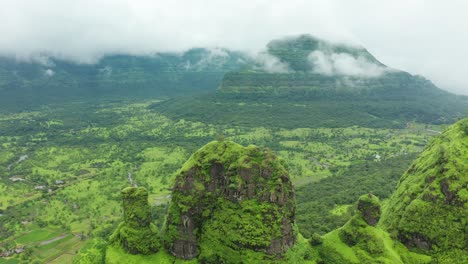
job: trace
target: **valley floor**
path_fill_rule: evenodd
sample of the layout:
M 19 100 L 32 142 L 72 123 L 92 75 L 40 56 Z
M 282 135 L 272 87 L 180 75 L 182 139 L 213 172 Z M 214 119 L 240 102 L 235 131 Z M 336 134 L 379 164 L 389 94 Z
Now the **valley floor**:
M 148 188 L 155 222 L 158 227 L 162 225 L 167 204 L 170 199 L 172 181 L 176 172 L 191 153 L 215 138 L 225 138 L 243 145 L 253 144 L 270 148 L 286 161 L 290 175 L 297 189 L 298 209 L 298 224 L 301 230 L 311 230 L 304 236 L 309 236 L 314 232 L 323 234 L 341 225 L 349 219 L 354 203 L 362 191 L 382 192 L 378 196 L 389 197 L 397 181 L 410 162 L 443 127 L 439 126 L 411 123 L 401 129 L 384 129 L 357 127 L 335 128 L 295 128 L 230 126 L 229 124 L 210 124 L 187 120 L 173 120 L 149 108 L 155 100 L 139 102 L 121 101 L 89 105 L 85 103 L 45 106 L 35 110 L 0 115 L 0 253 L 25 247 L 24 252 L 0 259 L 0 263 L 36 262 L 60 263 L 69 262 L 88 238 L 95 237 L 107 238 L 121 218 L 121 210 L 119 192 L 123 188 L 134 184 Z M 385 175 L 382 182 L 365 182 L 366 175 Z M 332 179 L 349 182 L 341 189 L 335 187 L 339 184 Z M 315 221 L 313 215 L 328 216 L 321 222 Z M 310 193 L 317 193 L 317 204 L 310 200 Z M 352 189 L 360 184 L 363 190 Z M 349 194 L 348 200 L 342 197 Z

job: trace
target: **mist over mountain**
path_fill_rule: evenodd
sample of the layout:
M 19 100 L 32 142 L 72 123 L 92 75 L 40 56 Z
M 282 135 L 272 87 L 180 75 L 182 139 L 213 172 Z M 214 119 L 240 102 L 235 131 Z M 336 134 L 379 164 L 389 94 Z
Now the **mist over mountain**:
M 256 116 L 263 116 L 262 124 L 267 126 L 271 125 L 283 127 L 311 126 L 315 127 L 326 126 L 334 127 L 356 125 L 376 127 L 389 126 L 403 126 L 410 121 L 437 123 L 452 122 L 463 115 L 468 103 L 467 97 L 452 94 L 437 87 L 430 81 L 421 76 L 415 76 L 403 71 L 391 68 L 379 61 L 363 47 L 355 45 L 337 44 L 305 34 L 270 41 L 266 46 L 266 50 L 237 70 L 230 71 L 225 74 L 217 92 L 210 95 L 176 99 L 156 104 L 153 109 L 166 114 L 176 119 L 185 118 L 192 120 L 207 120 L 216 123 L 228 120 L 234 124 L 257 124 Z
M 102 57 L 114 54 L 144 55 L 159 52 L 179 52 L 195 47 L 224 47 L 234 50 L 259 52 L 267 41 L 287 35 L 310 33 L 330 41 L 365 45 L 372 53 L 393 67 L 425 76 L 444 89 L 463 94 L 468 94 L 463 62 L 468 59 L 466 21 L 464 12 L 468 7 L 466 1 L 456 0 L 449 5 L 442 1 L 409 1 L 399 0 L 388 2 L 329 0 L 319 0 L 313 1 L 293 0 L 289 2 L 254 0 L 242 4 L 232 1 L 196 0 L 189 3 L 181 0 L 167 1 L 138 1 L 121 0 L 112 2 L 101 0 L 83 2 L 48 0 L 37 2 L 22 0 L 4 0 L 0 12 L 0 16 L 9 22 L 0 25 L 0 54 L 23 60 L 40 59 L 45 53 L 65 60 L 83 63 L 95 63 Z
M 465 65 L 468 60 L 467 0 L 444 1 L 298 0 L 257 0 L 241 1 L 191 0 L 152 1 L 110 0 L 4 0 L 0 1 L 0 141 L 0 264 L 155 264 L 365 264 L 468 264 L 468 82 Z
M 254 94 L 258 98 L 278 98 L 294 100 L 320 100 L 324 102 L 332 98 L 345 101 L 345 105 L 351 101 L 390 100 L 406 101 L 409 105 L 403 107 L 415 109 L 401 113 L 395 113 L 395 108 L 370 106 L 365 109 L 357 109 L 350 111 L 378 117 L 374 122 L 383 116 L 405 120 L 423 120 L 427 122 L 446 122 L 461 115 L 466 104 L 464 97 L 458 97 L 440 89 L 424 78 L 388 67 L 377 59 L 361 45 L 334 43 L 306 34 L 273 40 L 266 44 L 264 51 L 253 54 L 221 48 L 194 48 L 181 53 L 155 53 L 147 56 L 113 55 L 104 57 L 94 64 L 81 64 L 45 56 L 36 61 L 24 62 L 5 57 L 0 60 L 0 101 L 14 109 L 70 100 L 87 100 L 160 97 L 177 97 L 217 91 L 216 95 L 230 95 L 236 97 L 248 97 Z M 177 108 L 177 104 L 170 104 L 171 109 L 161 109 L 161 111 L 174 113 L 178 116 L 185 116 Z M 425 105 L 433 106 L 428 109 Z
M 92 100 L 104 97 L 109 98 L 143 98 L 149 96 L 171 96 L 183 94 L 192 94 L 205 91 L 215 90 L 226 72 L 240 68 L 248 59 L 246 54 L 219 48 L 209 49 L 195 48 L 182 53 L 157 53 L 146 56 L 116 55 L 104 57 L 95 64 L 79 64 L 50 57 L 43 57 L 42 61 L 30 62 L 22 62 L 7 58 L 0 58 L 0 99 L 5 105 L 20 104 L 26 107 L 48 103 L 72 100 Z

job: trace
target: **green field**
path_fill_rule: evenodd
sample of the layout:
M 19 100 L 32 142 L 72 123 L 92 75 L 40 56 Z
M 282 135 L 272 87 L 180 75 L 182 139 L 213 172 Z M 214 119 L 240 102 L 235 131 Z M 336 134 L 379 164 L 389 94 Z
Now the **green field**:
M 24 244 L 28 250 L 27 254 L 16 255 L 15 259 L 35 260 L 59 263 L 69 262 L 86 240 L 98 237 L 107 239 L 120 220 L 122 211 L 119 194 L 121 189 L 130 185 L 130 179 L 139 186 L 146 187 L 150 194 L 149 201 L 153 209 L 154 222 L 159 227 L 163 224 L 165 209 L 170 198 L 172 182 L 177 171 L 192 153 L 200 147 L 218 137 L 229 139 L 243 145 L 253 144 L 271 149 L 286 162 L 291 178 L 297 189 L 299 226 L 307 227 L 313 232 L 323 233 L 337 227 L 349 218 L 355 198 L 344 201 L 316 200 L 323 205 L 305 203 L 306 193 L 319 190 L 326 184 L 336 184 L 324 180 L 336 177 L 345 177 L 351 168 L 361 176 L 367 169 L 361 165 L 386 171 L 398 169 L 398 173 L 406 168 L 397 162 L 389 164 L 385 161 L 412 159 L 436 133 L 429 130 L 443 130 L 443 127 L 409 122 L 404 128 L 368 128 L 356 126 L 331 128 L 320 128 L 308 127 L 288 129 L 269 126 L 256 127 L 206 123 L 181 119 L 172 119 L 149 108 L 156 100 L 146 101 L 132 101 L 102 102 L 98 104 L 81 103 L 44 106 L 34 110 L 0 115 L 0 208 L 4 215 L 0 217 L 0 248 L 11 249 Z M 313 223 L 313 219 L 307 220 L 309 213 L 324 209 L 329 212 L 329 223 Z M 65 234 L 65 238 L 41 247 L 40 243 Z M 393 191 L 395 181 L 385 185 L 385 193 Z M 370 191 L 378 188 L 370 184 L 362 186 Z M 0 263 L 13 263 L 14 259 L 0 260 Z M 19 161 L 22 155 L 29 155 L 26 159 Z M 23 180 L 14 182 L 13 177 Z

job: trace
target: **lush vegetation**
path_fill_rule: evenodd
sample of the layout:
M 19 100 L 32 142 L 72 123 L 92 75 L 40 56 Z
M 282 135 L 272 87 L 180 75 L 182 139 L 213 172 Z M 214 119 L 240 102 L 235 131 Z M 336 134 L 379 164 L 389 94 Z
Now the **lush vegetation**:
M 294 243 L 297 234 L 293 231 L 295 208 L 295 204 L 293 188 L 287 172 L 276 156 L 270 151 L 264 151 L 253 145 L 244 147 L 229 141 L 215 141 L 206 145 L 194 154 L 183 166 L 175 182 L 163 237 L 167 249 L 180 258 L 189 259 L 197 257 L 203 262 L 212 263 L 220 262 L 241 263 L 245 255 L 251 256 L 252 261 L 280 256 Z
M 411 248 L 415 248 L 435 255 L 439 263 L 462 263 L 468 261 L 464 252 L 468 247 L 467 231 L 468 223 L 468 212 L 466 208 L 468 204 L 468 165 L 466 161 L 468 157 L 468 137 L 464 130 L 468 122 L 467 118 L 452 126 L 440 136 L 435 138 L 401 178 L 396 191 L 390 199 L 386 207 L 386 212 L 383 216 L 382 224 L 391 234 Z
M 128 187 L 121 191 L 124 214 L 124 220 L 116 229 L 109 239 L 111 243 L 115 244 L 124 248 L 128 252 L 132 254 L 138 254 L 147 255 L 156 253 L 158 250 L 159 242 L 157 237 L 158 233 L 152 221 L 151 209 L 148 203 L 148 194 L 146 189 L 141 187 Z
M 397 183 L 401 176 L 411 163 L 414 158 L 414 154 L 408 154 L 395 157 L 380 161 L 370 160 L 358 163 L 352 164 L 348 167 L 341 170 L 333 177 L 328 177 L 316 182 L 309 183 L 296 188 L 296 194 L 298 206 L 297 217 L 297 222 L 301 229 L 301 233 L 306 237 L 310 238 L 316 233 L 323 235 L 345 224 L 350 217 L 354 214 L 356 207 L 355 202 L 359 196 L 365 193 L 372 193 L 383 199 L 388 198 L 394 190 Z
M 24 245 L 31 250 L 29 260 L 51 261 L 70 252 L 74 254 L 89 238 L 107 239 L 120 222 L 121 214 L 120 190 L 130 185 L 128 177 L 130 173 L 135 183 L 148 190 L 154 223 L 159 230 L 163 224 L 166 204 L 170 197 L 170 187 L 178 169 L 193 151 L 220 135 L 245 145 L 254 144 L 271 148 L 285 161 L 293 183 L 298 187 L 298 210 L 299 228 L 311 227 L 316 219 L 310 212 L 318 212 L 323 205 L 307 205 L 307 211 L 302 209 L 301 186 L 340 175 L 351 165 L 366 161 L 371 165 L 382 164 L 393 157 L 404 157 L 420 151 L 427 141 L 434 133 L 425 129 L 439 130 L 438 126 L 429 126 L 412 123 L 401 129 L 376 129 L 359 127 L 337 128 L 311 128 L 289 129 L 269 127 L 252 127 L 210 124 L 185 120 L 172 120 L 148 108 L 154 101 L 143 102 L 117 101 L 96 104 L 84 103 L 45 106 L 34 110 L 1 115 L 0 184 L 1 191 L 0 202 L 0 228 L 2 249 L 12 249 Z M 61 234 L 74 234 L 62 249 L 47 250 L 39 243 L 62 237 Z M 315 228 L 313 232 L 323 233 L 337 227 L 349 218 L 335 216 L 341 219 L 324 228 Z M 387 169 L 403 171 L 406 165 L 396 162 L 391 166 L 382 168 L 382 176 Z M 354 198 L 336 205 L 346 207 L 354 202 Z M 328 206 L 326 212 L 335 212 L 334 202 Z M 362 192 L 378 192 L 374 188 Z M 335 195 L 331 191 L 322 198 Z M 375 161 L 377 155 L 381 156 L 381 162 Z M 367 175 L 356 171 L 353 175 Z M 38 231 L 41 236 L 33 237 Z M 334 186 L 341 186 L 338 180 Z M 21 180 L 13 181 L 14 176 Z
M 0 111 L 11 109 L 16 111 L 29 107 L 52 103 L 77 100 L 100 101 L 96 98 L 103 97 L 107 99 L 136 98 L 145 98 L 157 96 L 170 96 L 199 93 L 215 90 L 226 72 L 241 68 L 249 59 L 242 53 L 219 48 L 209 49 L 195 48 L 180 54 L 174 53 L 157 53 L 146 56 L 116 55 L 107 56 L 94 63 L 83 63 L 79 64 L 51 57 L 44 57 L 42 61 L 34 62 L 23 62 L 10 58 L 0 57 L 0 102 L 2 106 Z
M 204 262 L 225 261 L 239 262 L 242 253 L 252 262 L 267 261 L 290 263 L 334 263 L 341 262 L 424 263 L 431 259 L 440 263 L 457 263 L 466 252 L 466 158 L 468 122 L 460 122 L 431 143 L 431 138 L 467 111 L 467 99 L 442 91 L 424 78 L 397 71 L 388 72 L 378 78 L 361 78 L 319 75 L 313 72 L 305 56 L 318 47 L 362 57 L 382 67 L 365 49 L 331 45 L 303 36 L 270 43 L 265 51 L 290 67 L 287 72 L 274 74 L 243 54 L 222 49 L 194 49 L 181 54 L 158 54 L 146 57 L 119 55 L 105 57 L 95 64 L 75 64 L 51 58 L 41 63 L 28 63 L 0 59 L 0 254 L 0 263 L 86 263 L 159 263 L 184 263 L 173 257 L 171 244 L 177 236 L 165 216 L 177 223 L 177 214 L 196 207 L 193 203 L 208 190 L 210 158 L 217 159 L 234 177 L 224 188 L 231 195 L 244 195 L 241 202 L 232 202 L 226 197 L 218 201 L 211 193 L 203 204 L 211 204 L 219 209 L 196 214 L 208 224 L 194 230 L 200 246 L 200 257 Z M 292 211 L 268 202 L 251 201 L 242 192 L 247 185 L 235 170 L 245 165 L 260 166 L 264 172 L 269 165 L 282 175 L 287 171 L 296 189 L 297 204 L 296 223 L 292 228 L 297 239 L 294 245 L 281 253 L 280 261 L 267 252 L 267 242 L 278 233 L 276 220 Z M 233 141 L 245 146 L 255 144 L 266 151 L 232 145 L 225 157 L 211 148 L 205 157 L 188 156 L 215 138 L 222 143 Z M 257 199 L 275 200 L 286 183 L 264 181 L 262 189 L 253 189 Z M 184 186 L 183 180 L 192 166 L 199 167 L 194 184 L 184 195 L 173 193 L 172 186 Z M 379 215 L 373 210 L 364 215 L 359 209 L 380 207 L 374 198 L 367 200 L 362 195 L 378 195 L 383 202 L 380 224 L 372 225 Z M 400 177 L 429 141 L 429 147 L 398 182 Z M 197 94 L 193 97 L 176 97 L 187 94 Z M 140 246 L 139 241 L 150 241 Z

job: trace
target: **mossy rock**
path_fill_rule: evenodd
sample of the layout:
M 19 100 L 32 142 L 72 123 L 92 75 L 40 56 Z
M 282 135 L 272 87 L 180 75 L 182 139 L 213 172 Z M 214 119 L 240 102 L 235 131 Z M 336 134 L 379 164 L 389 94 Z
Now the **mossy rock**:
M 151 209 L 148 203 L 148 193 L 146 189 L 141 187 L 138 188 L 134 187 L 129 187 L 122 190 L 121 193 L 124 212 L 124 221 L 127 225 L 137 227 L 145 227 L 150 225 L 152 219 L 151 214 Z
M 360 213 L 362 218 L 366 221 L 366 223 L 372 226 L 375 226 L 378 222 L 380 218 L 381 214 L 381 208 L 379 198 L 369 193 L 369 194 L 361 196 L 358 201 L 358 205 L 357 207 Z
M 242 255 L 248 255 L 253 259 L 274 259 L 283 255 L 295 242 L 296 233 L 293 229 L 295 210 L 294 190 L 287 172 L 279 159 L 269 150 L 262 150 L 255 146 L 244 147 L 229 141 L 215 141 L 206 145 L 191 156 L 177 175 L 173 191 L 172 198 L 162 236 L 166 249 L 178 258 L 191 259 L 199 256 L 208 262 L 213 261 L 235 263 L 234 259 L 242 259 Z
M 152 222 L 151 209 L 148 203 L 148 191 L 144 188 L 129 187 L 121 191 L 124 214 L 124 220 L 113 233 L 110 239 L 112 243 L 120 245 L 124 249 L 131 254 L 141 254 L 146 255 L 156 253 L 159 247 L 158 234 L 155 226 Z

